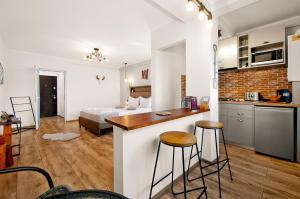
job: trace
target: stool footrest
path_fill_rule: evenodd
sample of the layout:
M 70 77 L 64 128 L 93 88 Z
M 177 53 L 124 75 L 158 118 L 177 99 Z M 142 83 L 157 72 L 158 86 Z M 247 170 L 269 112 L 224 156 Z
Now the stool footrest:
M 214 165 L 218 163 L 217 162 L 213 162 L 215 163 L 212 163 L 202 167 L 202 168 L 206 168 Z M 225 160 L 220 160 L 219 163 L 229 160 L 230 159 L 223 159 Z M 228 162 L 224 163 L 225 164 Z
M 208 187 L 203 187 L 205 186 L 201 187 L 195 188 L 188 190 L 186 190 L 186 193 L 194 191 L 203 189 L 203 190 L 200 195 L 199 197 L 200 197 L 204 194 L 202 193 L 206 193 L 205 192 L 207 188 Z M 185 193 L 184 191 L 180 192 L 173 192 L 174 195 L 179 195 Z
M 166 178 L 173 173 L 171 172 L 173 171 L 170 172 L 159 180 L 155 183 L 153 184 L 153 188 L 154 187 Z
M 218 170 L 214 171 L 213 171 L 209 173 L 205 174 L 202 176 L 197 177 L 192 179 L 188 179 L 188 181 L 192 181 L 203 178 L 207 176 L 211 175 L 218 172 Z M 221 171 L 224 167 L 229 161 L 229 159 L 225 159 L 223 160 L 218 162 L 220 163 L 225 161 L 225 163 L 221 166 L 219 170 Z M 204 167 L 201 168 L 206 168 L 210 166 L 212 166 L 218 163 L 213 163 L 208 165 Z
M 199 153 L 195 153 L 195 154 L 191 156 L 191 159 L 195 157 L 199 154 L 199 156 L 202 152 L 203 151 L 199 151 Z

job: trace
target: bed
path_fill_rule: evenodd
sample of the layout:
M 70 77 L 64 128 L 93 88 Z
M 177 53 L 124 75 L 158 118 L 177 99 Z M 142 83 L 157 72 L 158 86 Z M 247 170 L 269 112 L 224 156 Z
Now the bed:
M 101 130 L 113 127 L 111 125 L 105 122 L 105 118 L 109 117 L 113 117 L 120 116 L 136 114 L 148 112 L 152 112 L 150 107 L 140 108 L 140 107 L 135 110 L 127 110 L 127 106 L 123 108 L 89 108 L 81 111 L 80 113 L 79 120 L 79 124 L 80 128 L 84 127 L 89 131 L 99 136 L 101 135 Z M 135 87 L 130 87 L 130 96 L 133 98 L 138 98 L 140 97 L 147 98 L 151 97 L 151 86 L 137 86 Z

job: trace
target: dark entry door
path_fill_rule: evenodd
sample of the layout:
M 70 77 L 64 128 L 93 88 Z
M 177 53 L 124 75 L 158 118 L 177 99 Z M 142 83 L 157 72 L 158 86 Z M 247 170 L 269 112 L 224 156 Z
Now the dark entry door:
M 53 76 L 48 76 L 40 75 L 40 114 L 41 118 L 44 117 L 46 117 L 57 116 L 57 77 Z

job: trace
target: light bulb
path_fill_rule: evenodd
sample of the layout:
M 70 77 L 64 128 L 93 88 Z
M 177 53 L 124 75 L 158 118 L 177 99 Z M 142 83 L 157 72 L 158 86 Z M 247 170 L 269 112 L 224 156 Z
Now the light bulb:
M 199 21 L 200 20 L 204 20 L 206 16 L 203 10 L 200 10 L 198 16 Z
M 127 83 L 128 81 L 127 77 L 126 79 L 125 77 L 124 82 Z
M 213 25 L 213 23 L 212 19 L 209 19 L 207 23 L 207 25 L 210 29 Z
M 103 60 L 100 60 L 100 63 L 103 64 L 104 63 Z
M 109 59 L 106 58 L 105 61 L 109 62 Z
M 85 55 L 83 59 L 86 60 L 87 60 L 87 57 Z
M 95 57 L 95 55 L 93 53 L 92 56 L 91 56 L 93 60 Z
M 193 11 L 195 9 L 195 5 L 193 1 L 192 0 L 188 0 L 187 4 L 186 5 L 186 10 L 189 11 Z

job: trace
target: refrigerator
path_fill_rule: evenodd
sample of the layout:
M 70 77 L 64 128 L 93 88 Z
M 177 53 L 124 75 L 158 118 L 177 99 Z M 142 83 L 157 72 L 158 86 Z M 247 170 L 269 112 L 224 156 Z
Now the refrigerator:
M 299 57 L 300 49 L 300 28 L 295 34 L 288 36 L 288 57 L 287 55 L 288 61 L 288 80 L 294 82 L 300 82 L 300 55 Z

